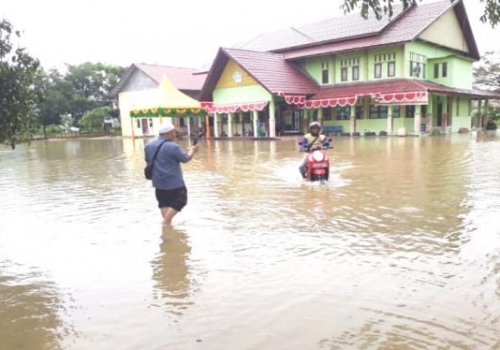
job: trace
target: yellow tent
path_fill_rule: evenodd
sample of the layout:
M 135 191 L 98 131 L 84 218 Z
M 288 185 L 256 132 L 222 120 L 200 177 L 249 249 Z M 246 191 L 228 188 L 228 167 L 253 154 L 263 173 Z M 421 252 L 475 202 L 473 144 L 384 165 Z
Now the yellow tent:
M 172 117 L 177 118 L 188 117 L 202 117 L 207 115 L 206 109 L 201 108 L 200 102 L 178 90 L 165 75 L 157 89 L 139 91 L 134 93 L 140 102 L 136 103 L 130 111 L 131 122 L 133 123 L 133 118 L 137 118 Z M 188 120 L 188 134 L 190 134 L 189 125 L 190 124 Z

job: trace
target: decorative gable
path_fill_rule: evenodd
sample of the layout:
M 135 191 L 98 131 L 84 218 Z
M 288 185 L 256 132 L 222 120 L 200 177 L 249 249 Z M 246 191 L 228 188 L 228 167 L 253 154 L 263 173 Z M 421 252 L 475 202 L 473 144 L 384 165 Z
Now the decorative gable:
M 450 8 L 439 18 L 418 36 L 420 39 L 446 47 L 463 52 L 470 53 L 466 38 L 463 32 L 456 14 L 453 8 Z
M 215 88 L 220 88 L 237 87 L 246 86 L 259 85 L 257 81 L 252 77 L 239 65 L 233 60 L 228 60 L 218 81 Z

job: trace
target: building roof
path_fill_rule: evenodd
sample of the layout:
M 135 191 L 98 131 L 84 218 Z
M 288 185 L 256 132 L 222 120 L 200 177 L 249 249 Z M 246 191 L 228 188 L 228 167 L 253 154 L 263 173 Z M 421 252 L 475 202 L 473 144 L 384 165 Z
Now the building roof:
M 293 94 L 310 95 L 316 93 L 319 89 L 318 84 L 306 73 L 302 71 L 292 63 L 285 62 L 283 54 L 236 49 L 220 48 L 217 54 L 200 94 L 200 101 L 212 101 L 211 94 L 217 83 L 228 61 L 232 60 L 244 69 L 247 73 L 272 94 Z
M 467 55 L 474 59 L 479 60 L 480 56 L 462 0 L 451 1 L 445 0 L 421 4 L 414 4 L 404 11 L 401 4 L 395 6 L 394 15 L 390 19 L 386 16 L 379 20 L 372 16 L 365 20 L 358 14 L 338 17 L 305 25 L 262 34 L 248 42 L 236 45 L 236 47 L 261 51 L 281 52 L 285 53 L 285 59 L 289 60 L 326 55 L 394 44 L 398 44 L 416 40 L 420 34 L 443 15 L 447 11 L 453 8 L 458 18 L 470 51 Z
M 310 97 L 310 100 L 317 100 L 345 98 L 355 96 L 370 96 L 382 94 L 399 93 L 430 92 L 452 94 L 467 95 L 479 98 L 500 98 L 500 93 L 474 89 L 462 89 L 454 88 L 432 82 L 423 80 L 403 79 L 394 78 L 389 79 L 366 82 L 336 84 L 336 85 L 322 88 L 318 93 Z
M 110 94 L 116 96 L 125 85 L 133 74 L 135 71 L 140 70 L 159 84 L 161 83 L 163 77 L 167 76 L 177 89 L 187 91 L 200 91 L 206 78 L 207 74 L 194 74 L 199 70 L 194 68 L 179 67 L 145 64 L 138 64 L 134 63 L 127 69 L 119 83 L 115 86 Z
M 396 4 L 393 9 L 393 14 L 392 18 L 385 16 L 379 20 L 372 14 L 365 20 L 359 13 L 354 13 L 349 15 L 336 17 L 320 21 L 297 26 L 291 27 L 276 31 L 264 33 L 248 41 L 237 44 L 234 48 L 239 48 L 260 51 L 283 51 L 292 48 L 308 46 L 329 42 L 342 40 L 346 40 L 378 34 L 392 22 L 394 22 L 403 12 L 403 4 Z

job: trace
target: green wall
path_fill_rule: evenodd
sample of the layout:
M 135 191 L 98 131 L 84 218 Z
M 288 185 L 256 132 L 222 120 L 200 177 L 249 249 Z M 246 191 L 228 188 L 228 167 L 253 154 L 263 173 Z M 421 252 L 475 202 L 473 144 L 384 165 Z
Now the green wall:
M 255 85 L 251 86 L 236 87 L 226 88 L 218 88 L 213 91 L 213 101 L 220 104 L 229 103 L 245 102 L 260 101 L 267 100 L 267 101 L 271 100 L 272 96 L 269 92 L 259 85 Z

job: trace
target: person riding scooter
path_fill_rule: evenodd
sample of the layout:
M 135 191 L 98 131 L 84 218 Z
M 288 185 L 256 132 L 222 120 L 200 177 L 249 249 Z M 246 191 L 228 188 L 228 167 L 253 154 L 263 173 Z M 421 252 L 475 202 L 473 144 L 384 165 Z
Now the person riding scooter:
M 309 124 L 309 133 L 305 134 L 300 143 L 300 150 L 308 153 L 316 149 L 327 148 L 330 146 L 329 139 L 320 134 L 322 128 L 319 122 L 313 122 Z M 307 153 L 303 158 L 299 166 L 299 170 L 303 178 L 306 178 L 307 174 Z

